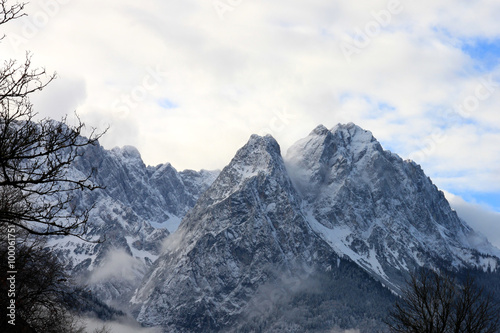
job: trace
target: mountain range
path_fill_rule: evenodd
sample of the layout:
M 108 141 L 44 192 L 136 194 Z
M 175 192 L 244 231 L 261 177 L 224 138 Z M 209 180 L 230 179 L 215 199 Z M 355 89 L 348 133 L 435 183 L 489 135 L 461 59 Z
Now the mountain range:
M 499 282 L 500 252 L 456 214 L 441 191 L 430 180 L 418 164 L 385 150 L 369 131 L 351 123 L 329 129 L 320 125 L 305 138 L 292 145 L 284 156 L 274 137 L 253 135 L 222 171 L 178 171 L 169 164 L 147 167 L 134 147 L 106 150 L 100 146 L 89 147 L 85 153 L 71 168 L 70 173 L 75 176 L 97 169 L 95 181 L 106 188 L 78 198 L 78 205 L 96 204 L 89 221 L 89 237 L 104 242 L 96 244 L 65 237 L 53 238 L 50 245 L 57 250 L 76 279 L 109 304 L 127 312 L 145 326 L 160 327 L 165 332 L 327 332 L 355 328 L 365 333 L 384 329 L 383 318 L 403 287 L 408 273 L 420 267 L 456 272 L 473 272 L 485 280 Z

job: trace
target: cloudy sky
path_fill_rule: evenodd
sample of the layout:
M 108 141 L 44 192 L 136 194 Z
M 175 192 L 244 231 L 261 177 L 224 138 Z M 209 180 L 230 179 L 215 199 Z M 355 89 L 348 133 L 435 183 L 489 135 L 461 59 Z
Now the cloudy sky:
M 1 56 L 22 58 L 26 50 L 33 52 L 33 63 L 58 73 L 59 79 L 34 99 L 39 114 L 57 118 L 76 109 L 87 124 L 101 128 L 112 126 L 101 142 L 107 148 L 128 145 L 137 146 L 148 165 L 170 162 L 178 169 L 222 169 L 252 133 L 270 133 L 279 141 L 284 152 L 295 141 L 305 136 L 319 123 L 328 127 L 351 121 L 372 132 L 385 148 L 417 161 L 440 188 L 461 198 L 474 209 L 479 207 L 500 214 L 500 50 L 500 2 L 492 0 L 382 1 L 198 0 L 141 1 L 131 0 L 33 0 L 26 7 L 27 17 L 11 22 L 4 30 L 7 36 L 0 45 Z

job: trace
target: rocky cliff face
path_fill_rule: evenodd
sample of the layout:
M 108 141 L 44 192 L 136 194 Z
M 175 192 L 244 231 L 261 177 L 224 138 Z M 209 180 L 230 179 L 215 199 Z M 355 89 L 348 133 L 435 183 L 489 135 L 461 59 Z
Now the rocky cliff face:
M 144 287 L 137 292 L 133 302 L 142 303 L 139 320 L 150 325 L 167 325 L 168 330 L 220 330 L 236 315 L 241 313 L 258 287 L 276 275 L 301 265 L 308 266 L 323 248 L 321 244 L 311 245 L 316 239 L 300 213 L 300 201 L 287 175 L 278 145 L 273 138 L 253 136 L 246 146 L 239 150 L 232 162 L 225 168 L 209 190 L 204 193 L 196 205 L 186 216 L 177 232 L 173 235 L 167 250 L 157 262 Z
M 189 170 L 178 172 L 169 164 L 146 166 L 135 148 L 129 147 L 108 151 L 99 146 L 92 147 L 69 169 L 73 177 L 82 177 L 92 169 L 96 170 L 95 182 L 104 185 L 104 189 L 77 198 L 74 205 L 85 207 L 96 204 L 89 221 L 89 237 L 105 242 L 97 244 L 66 238 L 54 238 L 49 244 L 58 251 L 77 280 L 88 285 L 96 295 L 113 305 L 130 312 L 145 326 L 161 326 L 164 332 L 327 332 L 333 329 L 359 328 L 364 332 L 372 332 L 384 327 L 381 323 L 409 271 L 422 266 L 447 270 L 499 271 L 500 252 L 462 221 L 450 207 L 444 196 L 417 165 L 383 149 L 371 133 L 353 124 L 347 124 L 328 129 L 321 125 L 290 148 L 283 159 L 278 143 L 270 136 L 252 136 L 222 172 L 196 171 Z
M 178 230 L 167 239 L 167 247 L 149 271 L 132 299 L 137 311 L 138 320 L 148 326 L 162 326 L 165 332 L 255 331 L 320 332 L 336 327 L 362 327 L 368 331 L 376 329 L 391 297 L 385 285 L 397 293 L 402 284 L 405 273 L 419 266 L 448 269 L 471 268 L 496 270 L 499 264 L 498 251 L 483 237 L 477 234 L 451 210 L 443 195 L 414 162 L 406 161 L 383 149 L 371 133 L 352 124 L 335 126 L 331 131 L 321 126 L 289 149 L 285 163 L 275 140 L 271 137 L 252 136 L 184 218 Z
M 52 239 L 50 245 L 56 249 L 64 259 L 76 280 L 89 286 L 99 297 L 116 306 L 123 309 L 147 269 L 159 257 L 163 240 L 172 232 L 176 230 L 182 218 L 195 203 L 200 194 L 205 191 L 217 176 L 218 172 L 203 171 L 199 172 L 189 170 L 178 172 L 170 164 L 148 167 L 144 164 L 138 151 L 132 147 L 116 148 L 109 151 L 99 146 L 88 147 L 83 155 L 69 170 L 71 177 L 80 178 L 95 169 L 94 182 L 105 188 L 78 197 L 74 205 L 84 207 L 95 206 L 90 215 L 88 225 L 89 229 L 88 236 L 95 241 L 104 241 L 99 244 L 85 242 L 71 237 L 61 237 Z
M 330 130 L 322 126 L 317 127 L 310 135 L 293 145 L 287 152 L 287 166 L 295 184 L 304 199 L 304 211 L 313 229 L 339 253 L 350 258 L 385 283 L 398 289 L 400 272 L 411 270 L 422 265 L 438 268 L 467 268 L 496 269 L 499 264 L 498 257 L 499 251 L 489 244 L 485 238 L 472 230 L 450 207 L 443 194 L 424 173 L 420 166 L 411 161 L 403 161 L 399 156 L 384 150 L 371 133 L 351 123 L 346 125 L 339 125 Z

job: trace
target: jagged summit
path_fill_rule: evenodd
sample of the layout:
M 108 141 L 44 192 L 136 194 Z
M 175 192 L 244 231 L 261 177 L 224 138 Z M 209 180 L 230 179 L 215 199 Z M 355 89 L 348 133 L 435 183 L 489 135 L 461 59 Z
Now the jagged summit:
M 240 149 L 239 149 L 229 166 L 239 163 L 241 164 L 250 165 L 255 169 L 268 167 L 271 162 L 279 156 L 281 156 L 281 151 L 278 142 L 270 135 L 261 136 L 253 134 L 245 145 Z
M 142 160 L 141 154 L 137 148 L 133 146 L 128 145 L 126 146 L 120 147 L 116 147 L 111 150 L 111 152 L 116 153 L 114 154 L 120 155 L 124 158 L 129 159 Z
M 240 200 L 236 198 L 243 192 L 259 193 L 263 192 L 262 187 L 269 186 L 264 192 L 270 192 L 275 193 L 279 187 L 286 188 L 286 192 L 290 192 L 293 188 L 280 153 L 280 146 L 271 135 L 261 136 L 253 134 L 243 147 L 239 149 L 232 160 L 221 172 L 210 187 L 200 196 L 199 200 L 192 210 L 188 212 L 187 216 L 180 226 L 177 234 L 187 242 L 193 245 L 193 241 L 186 240 L 199 234 L 201 229 L 209 230 L 212 232 L 226 228 L 228 222 L 232 223 L 231 219 L 201 219 L 199 216 L 204 214 L 208 207 L 224 206 L 228 201 L 234 204 Z M 191 247 L 187 246 L 185 250 Z
M 349 271 L 363 281 L 363 274 L 369 275 L 395 291 L 404 283 L 404 274 L 418 266 L 426 267 L 497 269 L 500 260 L 492 255 L 491 247 L 484 239 L 479 242 L 489 255 L 478 252 L 476 234 L 452 211 L 443 195 L 414 163 L 405 162 L 396 155 L 384 150 L 370 132 L 350 123 L 328 129 L 321 125 L 289 149 L 286 158 L 286 168 L 277 141 L 270 136 L 252 135 L 185 217 L 177 231 L 168 239 L 166 249 L 132 299 L 139 307 L 138 320 L 148 325 L 160 325 L 170 332 L 218 331 L 247 315 L 252 304 L 259 303 L 263 288 L 287 289 L 280 276 L 295 279 L 300 277 L 305 285 L 315 284 L 316 279 L 343 282 L 342 267 L 350 267 Z M 230 331 L 240 331 L 233 327 Z
M 270 281 L 275 281 L 281 272 L 290 273 L 311 264 L 320 251 L 327 249 L 326 243 L 317 238 L 307 224 L 300 211 L 300 201 L 289 178 L 276 141 L 270 136 L 262 137 L 253 134 L 247 144 L 239 150 L 228 166 L 224 168 L 215 182 L 200 198 L 194 208 L 186 215 L 178 229 L 171 237 L 164 253 L 134 297 L 133 303 L 141 304 L 138 319 L 149 325 L 162 325 L 168 332 L 187 331 L 198 332 L 219 331 L 226 324 L 244 313 L 260 287 Z
M 371 133 L 353 124 L 337 125 L 328 132 L 321 126 L 289 148 L 286 159 L 287 167 L 296 187 L 304 199 L 304 209 L 313 228 L 340 253 L 344 254 L 372 273 L 381 277 L 389 284 L 397 280 L 394 272 L 407 271 L 419 266 L 476 267 L 483 269 L 499 266 L 498 260 L 488 256 L 498 253 L 486 240 L 475 233 L 450 207 L 443 194 L 415 163 L 402 160 L 399 156 L 384 150 Z M 488 254 L 482 258 L 478 258 L 475 253 L 479 251 Z M 479 244 L 473 239 L 482 239 Z
M 318 125 L 308 136 L 316 135 L 320 135 L 322 136 L 327 134 L 327 132 L 331 132 L 333 134 L 339 134 L 345 137 L 356 137 L 359 139 L 364 138 L 370 141 L 377 140 L 373 136 L 371 131 L 366 130 L 355 124 L 351 122 L 345 124 L 337 123 L 333 128 L 329 129 L 322 124 Z
M 130 295 L 136 288 L 148 266 L 160 256 L 163 241 L 169 233 L 176 230 L 182 217 L 192 208 L 198 198 L 212 183 L 218 172 L 188 170 L 179 172 L 169 163 L 153 167 L 147 167 L 142 160 L 139 152 L 135 147 L 129 146 L 107 150 L 99 145 L 85 147 L 85 151 L 68 170 L 76 179 L 96 170 L 93 180 L 104 188 L 77 197 L 73 203 L 77 207 L 88 207 L 94 203 L 95 207 L 90 213 L 88 225 L 88 234 L 93 240 L 106 239 L 102 244 L 87 243 L 67 237 L 53 239 L 50 243 L 72 273 L 74 279 L 91 289 L 92 293 L 108 303 L 116 302 L 117 306 L 121 308 L 129 301 Z M 107 269 L 108 263 L 122 260 L 122 264 L 116 264 L 124 270 L 111 271 Z
M 287 167 L 294 184 L 302 195 L 310 199 L 314 199 L 320 194 L 319 190 L 325 186 L 331 186 L 331 190 L 335 191 L 337 187 L 341 185 L 343 180 L 347 174 L 351 173 L 353 165 L 359 162 L 366 164 L 370 163 L 371 156 L 383 154 L 383 149 L 371 133 L 352 123 L 344 125 L 339 124 L 329 130 L 322 125 L 313 130 L 308 136 L 298 141 L 288 149 L 285 159 Z
M 339 124 L 328 130 L 325 126 L 321 125 L 317 127 L 305 138 L 300 140 L 288 149 L 286 157 L 287 161 L 300 161 L 304 164 L 300 168 L 307 168 L 311 167 L 314 161 L 324 160 L 328 156 L 332 155 L 332 151 L 337 151 L 345 158 L 351 160 L 357 160 L 370 149 L 378 151 L 382 151 L 380 144 L 375 138 L 370 131 L 365 130 L 358 126 L 352 123 L 346 124 Z M 306 160 L 301 157 L 306 149 L 310 155 L 311 160 Z M 324 161 L 328 163 L 332 161 Z
M 209 192 L 204 195 L 212 204 L 226 198 L 232 193 L 240 189 L 245 183 L 258 176 L 265 177 L 275 174 L 280 174 L 282 175 L 286 173 L 281 155 L 280 147 L 276 140 L 270 135 L 260 136 L 254 134 L 243 147 L 238 150 L 235 156 L 228 165 L 222 171 Z
M 325 135 L 328 131 L 329 133 L 328 127 L 327 129 L 324 125 L 320 124 L 309 134 L 312 135 Z
M 339 124 L 332 128 L 330 131 L 333 135 L 338 137 L 346 146 L 368 145 L 372 145 L 378 148 L 380 145 L 376 139 L 371 132 L 362 128 L 358 126 L 353 123 L 344 124 Z

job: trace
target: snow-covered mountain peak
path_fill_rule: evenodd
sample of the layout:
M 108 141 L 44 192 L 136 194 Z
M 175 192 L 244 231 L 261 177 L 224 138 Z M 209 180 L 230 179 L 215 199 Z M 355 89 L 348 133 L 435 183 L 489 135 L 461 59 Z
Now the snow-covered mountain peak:
M 234 159 L 242 159 L 247 158 L 251 155 L 255 156 L 259 156 L 263 153 L 269 154 L 270 156 L 281 155 L 280 147 L 276 140 L 270 135 L 261 136 L 254 134 L 252 134 L 248 142 L 238 151 Z M 247 162 L 252 163 L 256 161 L 252 159 Z
M 361 172 L 374 160 L 375 156 L 383 154 L 383 149 L 371 133 L 351 123 L 345 125 L 339 124 L 328 131 L 322 124 L 316 128 L 306 137 L 297 142 L 289 148 L 285 159 L 288 171 L 298 191 L 308 198 L 313 199 L 319 195 L 321 188 L 326 186 L 330 188 L 329 193 L 335 192 L 341 187 L 346 175 L 357 169 Z
M 154 167 L 150 167 L 148 168 L 152 173 L 151 177 L 154 179 L 160 178 L 164 176 L 166 174 L 170 175 L 173 174 L 177 174 L 177 170 L 169 163 L 164 163 L 166 164 L 160 164 Z
M 296 166 L 301 169 L 309 169 L 315 165 L 323 156 L 326 148 L 333 143 L 333 135 L 327 128 L 322 125 L 320 125 L 313 130 L 307 137 L 300 140 L 293 145 L 287 150 L 286 161 Z M 304 156 L 304 151 L 307 151 L 308 156 Z
M 346 151 L 344 154 L 356 160 L 360 159 L 366 152 L 368 150 L 383 151 L 379 143 L 370 131 L 362 129 L 362 128 L 352 123 L 349 123 L 345 125 L 339 124 L 332 128 L 330 131 L 333 135 L 335 139 L 334 139 L 340 149 L 344 148 Z
M 237 318 L 253 310 L 253 303 L 259 303 L 258 295 L 260 288 L 268 283 L 278 283 L 283 274 L 290 276 L 312 270 L 313 262 L 325 267 L 324 261 L 337 259 L 325 243 L 316 236 L 308 225 L 300 209 L 300 201 L 286 170 L 277 142 L 270 136 L 252 135 L 247 144 L 240 149 L 230 163 L 182 220 L 178 230 L 166 240 L 165 250 L 134 296 L 133 303 L 140 304 L 139 321 L 152 325 L 162 325 L 167 332 L 199 332 L 220 331 L 222 323 L 234 322 Z M 215 323 L 207 328 L 206 322 Z
M 276 140 L 270 135 L 260 136 L 253 134 L 248 141 L 241 149 L 240 148 L 230 163 L 227 168 L 231 168 L 237 166 L 241 168 L 244 167 L 250 167 L 254 170 L 265 170 L 273 166 L 276 160 L 277 159 L 281 159 L 281 154 L 280 147 Z
M 373 141 L 375 140 L 371 131 L 367 130 L 366 130 L 355 124 L 351 122 L 350 122 L 346 124 L 340 124 L 340 123 L 334 126 L 330 131 L 335 134 L 336 133 L 341 132 L 351 137 L 355 137 L 358 139 L 364 138 L 365 140 L 368 139 L 368 141 Z
M 278 143 L 270 136 L 253 135 L 184 217 L 177 231 L 166 239 L 163 251 L 135 293 L 132 302 L 137 306 L 138 320 L 147 326 L 161 325 L 165 332 L 220 332 L 248 332 L 257 330 L 237 328 L 238 323 L 269 317 L 271 321 L 290 322 L 290 317 L 278 318 L 273 311 L 264 310 L 254 317 L 255 308 L 262 307 L 262 294 L 283 290 L 283 295 L 273 296 L 272 310 L 294 298 L 288 298 L 301 288 L 288 288 L 288 281 L 296 281 L 299 286 L 321 285 L 320 292 L 314 291 L 315 296 L 329 293 L 324 283 L 331 283 L 332 289 L 356 289 L 360 281 L 373 278 L 397 292 L 403 284 L 405 273 L 420 266 L 448 269 L 467 268 L 495 271 L 500 265 L 487 241 L 478 237 L 451 209 L 445 198 L 417 164 L 404 161 L 395 154 L 384 150 L 370 132 L 351 123 L 336 126 L 330 130 L 321 125 L 289 149 L 285 166 Z M 347 299 L 330 295 L 333 302 L 323 306 L 314 299 L 310 308 L 334 309 Z M 287 330 L 274 329 L 264 325 L 265 320 L 255 324 L 261 331 L 307 331 L 304 327 Z M 296 299 L 302 301 L 307 298 L 299 293 Z M 362 288 L 363 299 L 370 288 Z
M 328 128 L 321 124 L 320 124 L 309 134 L 312 135 L 324 135 L 328 132 L 329 132 Z
M 120 156 L 126 159 L 136 160 L 140 160 L 142 163 L 142 158 L 140 153 L 136 147 L 128 145 L 121 147 L 116 147 L 111 150 L 115 155 Z
M 159 255 L 165 238 L 172 232 L 176 230 L 182 218 L 195 204 L 199 197 L 212 183 L 219 171 L 198 171 L 189 170 L 179 172 L 169 163 L 159 165 L 155 167 L 147 167 L 142 160 L 139 152 L 135 147 L 127 146 L 106 151 L 101 145 L 86 146 L 82 154 L 68 170 L 74 179 L 83 178 L 95 169 L 93 181 L 105 188 L 88 193 L 83 193 L 75 198 L 75 205 L 83 207 L 96 206 L 91 210 L 87 226 L 89 230 L 88 236 L 95 240 L 106 239 L 103 244 L 94 244 L 77 241 L 70 237 L 59 237 L 51 240 L 50 244 L 62 258 L 76 280 L 88 285 L 97 296 L 108 302 L 117 302 L 121 308 L 124 301 L 128 301 L 129 294 L 136 288 L 145 270 Z M 120 272 L 111 272 L 105 263 L 128 258 L 120 265 L 134 267 L 138 265 L 142 268 L 134 273 L 134 281 L 128 276 L 119 277 Z M 98 272 L 109 272 L 105 279 Z
M 228 166 L 226 166 L 215 181 L 212 188 L 217 189 L 204 194 L 214 202 L 222 200 L 234 192 L 239 190 L 245 183 L 258 176 L 265 177 L 275 173 L 279 169 L 283 174 L 286 173 L 280 151 L 280 147 L 276 140 L 270 135 L 262 136 L 252 135 L 249 140 L 236 154 Z
M 338 158 L 356 161 L 363 157 L 368 151 L 377 151 L 381 153 L 382 149 L 379 143 L 374 137 L 370 131 L 365 130 L 358 126 L 352 123 L 346 124 L 338 124 L 329 131 L 325 126 L 321 125 L 317 127 L 305 138 L 300 140 L 289 148 L 285 159 L 293 164 L 299 163 L 301 168 L 309 169 L 319 162 L 329 164 L 336 163 L 331 159 L 335 154 Z M 304 156 L 304 152 L 307 152 L 308 156 Z
M 241 149 L 239 149 L 235 156 L 227 167 L 227 169 L 235 168 L 242 171 L 242 176 L 244 177 L 248 176 L 248 173 L 256 173 L 260 170 L 262 171 L 273 167 L 275 163 L 276 159 L 281 159 L 280 147 L 276 140 L 270 135 L 260 136 L 253 134 L 248 141 Z
M 350 123 L 346 125 L 339 124 L 327 132 L 321 127 L 316 128 L 309 136 L 299 141 L 288 150 L 286 161 L 289 172 L 295 186 L 302 195 L 306 212 L 312 227 L 323 235 L 324 239 L 369 271 L 382 276 L 394 268 L 405 271 L 424 263 L 431 266 L 443 262 L 450 267 L 474 266 L 484 268 L 498 266 L 496 259 L 484 259 L 489 255 L 495 255 L 495 251 L 487 241 L 480 240 L 481 245 L 469 243 L 468 239 L 479 239 L 473 230 L 452 211 L 444 196 L 416 163 L 402 160 L 399 156 L 383 149 L 370 132 Z M 481 259 L 474 257 L 478 251 L 489 254 Z

